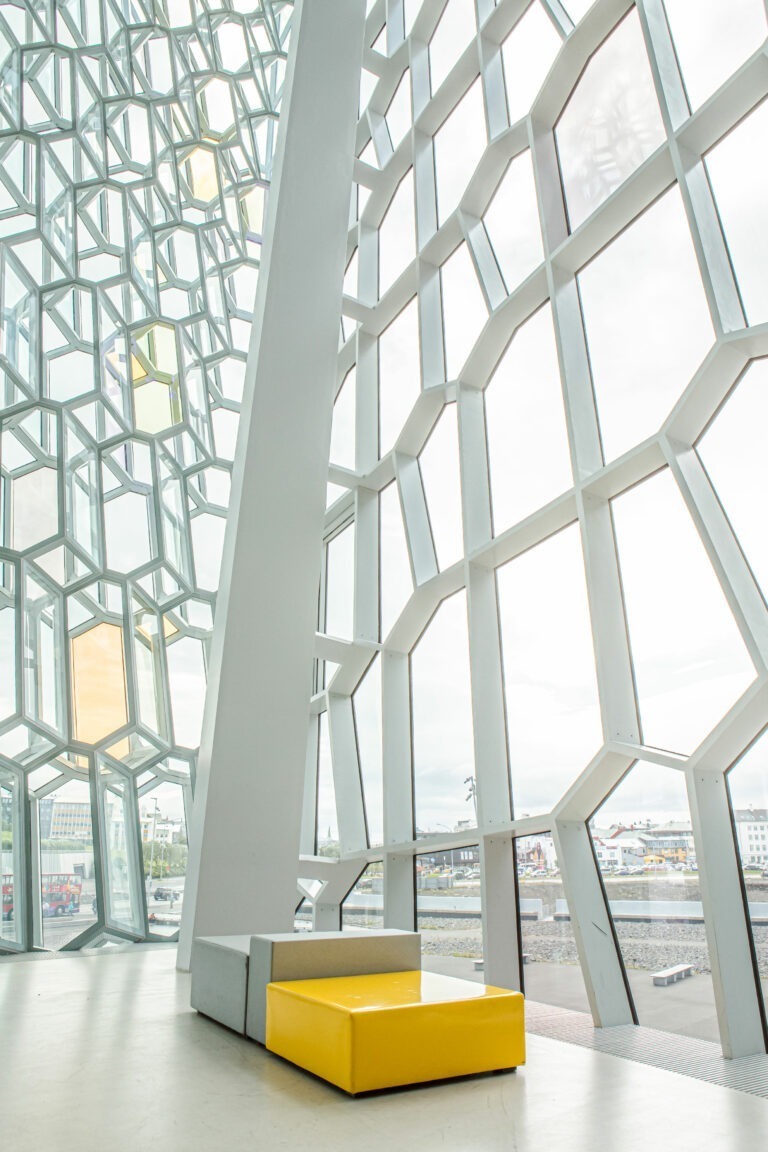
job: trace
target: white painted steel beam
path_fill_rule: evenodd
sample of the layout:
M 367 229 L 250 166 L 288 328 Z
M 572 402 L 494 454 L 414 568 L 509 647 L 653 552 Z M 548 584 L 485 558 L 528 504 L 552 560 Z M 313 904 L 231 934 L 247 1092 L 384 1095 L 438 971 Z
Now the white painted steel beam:
M 328 692 L 328 717 L 340 848 L 343 853 L 364 851 L 368 846 L 355 725 L 352 701 L 350 696 L 343 697 Z
M 617 949 L 612 925 L 602 888 L 587 826 L 583 821 L 554 821 L 552 830 L 557 856 L 590 1007 L 596 1025 L 602 1027 L 634 1023 L 634 1012 Z
M 747 913 L 724 773 L 705 772 L 693 767 L 686 772 L 686 777 L 704 914 L 707 940 L 722 1048 L 725 1057 L 736 1058 L 766 1052 L 765 1035 L 750 943 Z
M 480 837 L 482 927 L 483 937 L 484 981 L 491 985 L 522 990 L 521 961 L 522 953 L 516 904 L 516 856 L 513 836 L 499 833 Z
M 301 797 L 305 771 L 307 698 L 314 637 L 343 275 L 346 259 L 347 222 L 364 23 L 364 0 L 301 0 L 296 4 L 283 111 L 284 120 L 268 207 L 265 254 L 260 274 L 225 547 L 203 733 L 179 959 L 180 968 L 188 966 L 193 936 L 292 930 L 301 826 Z

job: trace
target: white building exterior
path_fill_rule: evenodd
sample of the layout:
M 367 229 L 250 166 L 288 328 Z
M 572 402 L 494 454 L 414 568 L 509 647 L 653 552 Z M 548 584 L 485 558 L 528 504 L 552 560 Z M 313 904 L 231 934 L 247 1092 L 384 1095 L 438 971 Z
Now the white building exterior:
M 768 866 L 768 809 L 735 809 L 734 814 L 734 823 L 738 846 L 742 861 L 745 866 Z

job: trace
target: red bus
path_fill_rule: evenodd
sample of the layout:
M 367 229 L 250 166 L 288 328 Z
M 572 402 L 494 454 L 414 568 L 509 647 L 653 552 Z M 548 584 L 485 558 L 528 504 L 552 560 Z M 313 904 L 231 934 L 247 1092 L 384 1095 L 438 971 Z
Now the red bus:
M 80 911 L 80 899 L 82 887 L 82 880 L 80 876 L 73 874 L 44 874 L 41 879 L 43 916 L 61 915 L 67 913 L 72 914 Z
M 13 918 L 13 874 L 4 874 L 2 877 L 2 920 L 9 920 Z
M 54 916 L 79 912 L 82 887 L 82 878 L 74 874 L 46 874 L 41 877 L 42 916 Z M 13 874 L 5 874 L 2 878 L 2 917 L 6 920 L 12 919 L 14 910 L 13 883 Z

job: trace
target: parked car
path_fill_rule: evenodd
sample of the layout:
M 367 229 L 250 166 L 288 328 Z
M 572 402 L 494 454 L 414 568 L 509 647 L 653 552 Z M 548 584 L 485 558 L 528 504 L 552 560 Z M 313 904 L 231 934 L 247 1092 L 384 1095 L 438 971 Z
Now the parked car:
M 159 885 L 154 888 L 153 896 L 155 900 L 160 901 L 170 900 L 172 896 L 178 895 L 175 889 L 168 886 Z

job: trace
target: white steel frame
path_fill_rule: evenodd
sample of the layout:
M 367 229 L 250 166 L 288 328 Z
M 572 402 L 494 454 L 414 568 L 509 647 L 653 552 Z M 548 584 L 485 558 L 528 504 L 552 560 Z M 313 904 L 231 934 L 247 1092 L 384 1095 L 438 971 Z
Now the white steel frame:
M 358 298 L 345 297 L 344 314 L 358 326 L 339 351 L 338 383 L 356 363 L 356 470 L 330 468 L 329 480 L 350 490 L 328 510 L 327 535 L 352 517 L 357 525 L 354 640 L 345 643 L 320 634 L 315 655 L 341 665 L 325 688 L 312 697 L 301 874 L 322 880 L 316 923 L 338 922 L 351 864 L 384 860 L 385 925 L 412 929 L 415 918 L 413 860 L 420 853 L 480 843 L 483 868 L 483 949 L 488 980 L 520 984 L 513 839 L 537 832 L 553 834 L 591 1009 L 598 1026 L 631 1022 L 635 1016 L 587 827 L 592 814 L 639 757 L 684 774 L 690 801 L 721 1040 L 728 1057 L 765 1051 L 764 1025 L 724 773 L 767 725 L 768 616 L 766 605 L 693 445 L 752 358 L 768 355 L 768 325 L 747 327 L 702 159 L 703 154 L 768 93 L 765 47 L 761 47 L 712 98 L 690 116 L 661 0 L 637 0 L 638 9 L 667 139 L 582 225 L 569 235 L 552 129 L 590 56 L 634 5 L 627 0 L 598 0 L 575 29 L 558 3 L 543 2 L 565 41 L 528 117 L 508 123 L 500 46 L 529 5 L 523 0 L 477 0 L 478 32 L 434 96 L 430 96 L 428 45 L 446 0 L 424 0 L 408 39 L 404 37 L 403 0 L 376 0 L 368 17 L 364 65 L 378 80 L 358 125 L 357 154 L 373 139 L 380 169 L 356 162 L 355 178 L 371 195 L 349 232 L 348 256 L 359 250 Z M 642 746 L 609 500 L 666 465 L 676 479 L 757 671 L 757 679 L 688 759 Z M 674 182 L 680 187 L 716 338 L 710 352 L 657 433 L 606 466 L 603 461 L 575 273 Z M 584 552 L 603 724 L 604 746 L 548 814 L 514 820 L 509 785 L 495 568 L 570 524 L 578 524 Z M 553 310 L 575 486 L 498 537 L 491 536 L 490 495 L 482 392 L 514 331 L 548 299 Z M 440 601 L 462 587 L 467 590 L 478 809 L 478 830 L 414 839 L 409 655 Z M 533 159 L 544 244 L 544 262 L 508 297 L 479 223 L 510 160 L 528 148 Z M 438 572 L 417 458 L 447 401 L 458 401 L 465 559 Z M 423 391 L 392 452 L 377 459 L 377 338 L 418 290 Z M 432 136 L 478 76 L 482 78 L 489 142 L 457 210 L 437 227 Z M 444 378 L 438 269 L 461 241 L 466 241 L 490 309 L 488 321 L 455 381 Z M 376 653 L 381 655 L 383 716 L 384 847 L 361 850 L 366 837 L 359 756 L 350 732 L 353 694 Z M 398 485 L 415 584 L 415 592 L 387 637 L 378 636 L 378 495 L 394 478 Z M 416 194 L 417 255 L 380 300 L 377 294 L 377 231 L 399 181 L 412 165 Z M 316 716 L 328 710 L 344 883 L 327 882 L 328 863 L 313 859 L 316 797 Z M 411 68 L 413 129 L 393 152 L 383 125 L 384 114 L 406 68 Z M 386 55 L 370 48 L 386 21 Z
M 11 792 L 12 853 L 2 854 L 3 873 L 13 866 L 14 916 L 0 936 L 0 951 L 32 950 L 46 945 L 41 903 L 39 813 L 41 802 L 73 780 L 89 790 L 96 897 L 92 922 L 70 933 L 67 949 L 150 938 L 138 803 L 163 784 L 176 786 L 191 817 L 197 750 L 176 729 L 169 673 L 171 645 L 191 638 L 207 664 L 216 592 L 199 572 L 192 539 L 200 516 L 224 525 L 224 490 L 233 460 L 215 434 L 217 419 L 235 421 L 240 408 L 235 378 L 245 366 L 253 297 L 245 294 L 258 269 L 263 227 L 249 205 L 263 197 L 269 184 L 292 15 L 291 0 L 255 0 L 249 12 L 206 0 L 80 0 L 65 4 L 12 0 L 0 7 L 0 47 L 3 74 L 0 113 L 0 608 L 13 638 L 0 654 L 10 704 L 0 716 L 0 783 Z M 78 738 L 71 652 L 74 640 L 105 623 L 121 633 L 126 722 L 96 739 Z M 178 362 L 174 374 L 158 363 L 154 381 L 175 409 L 164 427 L 141 418 L 142 340 L 159 327 L 170 333 Z M 148 555 L 113 559 L 105 521 L 121 499 L 144 501 Z M 131 915 L 116 906 L 109 873 L 110 832 L 107 798 L 111 783 L 125 795 L 122 850 Z M 19 539 L 15 538 L 13 486 L 43 474 L 50 484 L 31 517 Z M 141 697 L 150 678 L 156 720 L 148 724 Z M 40 621 L 50 633 L 50 651 L 44 661 Z M 139 644 L 152 675 L 139 669 Z M 58 391 L 51 383 L 58 363 Z

